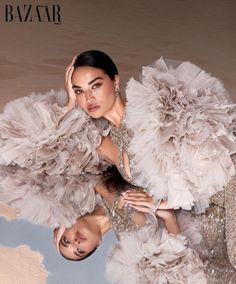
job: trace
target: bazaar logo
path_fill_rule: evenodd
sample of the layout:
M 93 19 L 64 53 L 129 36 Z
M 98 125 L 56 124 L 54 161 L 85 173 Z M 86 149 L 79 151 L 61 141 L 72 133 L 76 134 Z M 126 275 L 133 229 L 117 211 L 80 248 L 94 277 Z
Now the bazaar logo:
M 23 23 L 30 22 L 39 23 L 43 23 L 47 22 L 48 23 L 61 24 L 61 9 L 60 5 L 17 5 L 15 6 L 7 4 L 6 6 L 5 4 L 5 21 L 9 23 L 12 22 Z

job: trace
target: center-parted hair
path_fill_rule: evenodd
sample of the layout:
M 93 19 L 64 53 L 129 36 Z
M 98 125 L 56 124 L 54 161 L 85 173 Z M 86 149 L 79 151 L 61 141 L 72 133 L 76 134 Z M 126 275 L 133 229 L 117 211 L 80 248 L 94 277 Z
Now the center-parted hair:
M 88 50 L 78 55 L 76 59 L 74 64 L 74 68 L 88 66 L 96 68 L 101 69 L 113 80 L 114 80 L 115 75 L 118 75 L 118 71 L 116 66 L 112 59 L 105 53 L 101 51 L 97 50 Z
M 125 180 L 123 178 L 115 166 L 110 166 L 103 174 L 102 178 L 103 182 L 107 188 L 109 192 L 120 194 L 125 191 L 130 189 L 131 188 L 136 188 L 136 187 L 130 184 Z M 68 260 L 75 261 L 80 261 L 85 259 L 92 255 L 96 250 L 98 248 L 96 247 L 91 251 L 84 257 L 76 260 L 68 258 L 65 256 L 60 252 L 63 257 Z
M 97 247 L 96 247 L 85 256 L 79 259 L 72 259 L 67 257 L 60 252 L 61 256 L 65 258 L 66 260 L 73 261 L 80 261 L 84 260 L 93 254 L 97 249 Z
M 123 178 L 118 170 L 115 166 L 109 166 L 107 170 L 103 174 L 102 178 L 103 182 L 107 188 L 109 192 L 118 194 L 122 194 L 121 193 L 131 189 L 136 189 L 137 187 L 129 183 Z

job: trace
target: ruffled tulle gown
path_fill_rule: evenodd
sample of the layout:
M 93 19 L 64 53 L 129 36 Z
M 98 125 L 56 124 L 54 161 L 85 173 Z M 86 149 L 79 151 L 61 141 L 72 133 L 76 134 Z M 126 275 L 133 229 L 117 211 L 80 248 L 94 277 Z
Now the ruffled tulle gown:
M 209 252 L 213 257 L 202 255 L 208 262 L 207 275 L 217 267 L 219 259 L 224 259 L 219 269 L 225 269 L 224 279 L 235 279 L 235 231 L 232 224 L 234 214 L 235 182 L 233 178 L 235 170 L 231 157 L 236 151 L 235 133 L 235 105 L 230 104 L 227 93 L 219 81 L 191 63 L 183 63 L 176 67 L 170 66 L 161 58 L 152 66 L 144 67 L 140 82 L 133 79 L 129 81 L 126 89 L 127 105 L 121 128 L 108 127 L 105 121 L 93 121 L 79 108 L 68 113 L 63 106 L 67 96 L 62 92 L 52 92 L 42 95 L 33 95 L 10 102 L 4 109 L 0 116 L 0 201 L 20 209 L 20 217 L 39 224 L 55 227 L 61 224 L 69 226 L 81 215 L 92 211 L 101 200 L 94 194 L 94 187 L 101 175 L 108 165 L 96 152 L 102 137 L 110 132 L 113 142 L 118 144 L 120 152 L 120 172 L 128 181 L 147 190 L 159 200 L 166 198 L 172 207 L 190 210 L 193 206 L 196 213 L 205 212 L 213 195 L 221 191 L 231 182 L 230 190 L 223 207 L 218 204 L 203 215 L 197 217 L 207 233 L 203 235 Z M 161 265 L 166 265 L 168 259 L 156 257 L 158 252 L 150 259 L 145 257 L 139 266 L 143 279 L 153 279 L 154 275 L 160 275 Z M 175 256 L 182 252 L 187 258 L 187 245 L 175 238 L 172 240 L 168 239 L 167 246 L 172 257 L 171 264 L 175 263 Z M 208 236 L 219 243 L 223 253 L 220 257 L 212 252 L 212 244 L 207 243 Z M 165 249 L 165 232 L 151 248 L 158 251 Z M 139 233 L 134 237 L 134 251 L 138 252 L 141 243 L 145 241 Z M 148 226 L 143 229 L 145 236 L 154 236 L 159 231 Z M 219 238 L 218 229 L 208 235 L 215 222 L 220 226 L 222 233 Z M 211 210 L 222 213 L 225 221 L 218 223 L 218 215 L 210 214 Z M 174 266 L 170 266 L 170 277 L 177 277 L 178 273 Z M 137 255 L 133 254 L 134 260 L 132 267 L 136 269 Z M 127 175 L 126 155 L 129 159 L 128 169 L 131 175 Z M 180 282 L 184 274 L 180 264 Z M 123 242 L 124 247 L 130 243 L 129 239 Z M 150 248 L 143 246 L 142 254 Z M 189 279 L 195 276 L 190 274 Z M 185 234 L 190 241 L 190 236 Z
M 183 62 L 174 68 L 161 58 L 151 66 L 143 67 L 139 82 L 132 77 L 127 84 L 126 91 L 126 107 L 120 128 L 111 127 L 111 134 L 114 143 L 118 145 L 120 152 L 120 168 L 126 167 L 125 172 L 130 172 L 133 183 L 146 189 L 158 199 L 168 199 L 168 203 L 174 208 L 181 208 L 189 210 L 194 206 L 197 213 L 204 212 L 209 203 L 209 198 L 216 193 L 221 191 L 235 173 L 235 169 L 231 157 L 236 151 L 235 125 L 236 119 L 236 104 L 231 104 L 228 94 L 219 80 L 189 62 Z M 125 155 L 128 155 L 129 165 L 125 165 Z M 122 168 L 121 173 L 127 178 Z
M 69 226 L 81 215 L 93 211 L 97 204 L 101 204 L 102 200 L 95 194 L 94 187 L 99 180 L 102 173 L 109 164 L 98 156 L 96 149 L 100 144 L 103 135 L 107 135 L 110 129 L 105 121 L 92 121 L 83 111 L 76 109 L 69 113 L 63 105 L 64 92 L 52 92 L 42 95 L 34 95 L 16 100 L 7 104 L 2 113 L 0 119 L 0 201 L 20 209 L 19 217 L 38 224 L 54 227 L 62 225 Z M 116 214 L 109 214 L 114 229 L 119 239 L 119 246 L 128 247 L 127 254 L 121 261 L 132 262 L 131 268 L 134 277 L 131 283 L 173 283 L 177 284 L 194 282 L 204 284 L 206 280 L 203 269 L 203 264 L 198 255 L 194 250 L 188 247 L 187 237 L 183 235 L 177 237 L 168 234 L 164 227 L 159 225 L 155 217 L 149 216 L 144 226 L 136 226 L 132 220 L 133 209 L 126 209 L 122 211 L 115 210 Z M 123 270 L 110 255 L 107 269 L 111 271 L 115 270 L 121 282 L 114 282 L 125 284 L 127 279 L 122 277 Z M 134 268 L 138 261 L 140 266 L 138 274 Z M 141 244 L 142 248 L 137 255 L 133 254 L 135 249 L 136 253 Z M 115 280 L 108 276 L 111 283 Z
M 224 190 L 213 196 L 210 201 L 210 206 L 204 214 L 197 215 L 193 215 L 193 218 L 199 222 L 200 233 L 203 237 L 204 244 L 201 245 L 207 249 L 207 253 L 203 257 L 205 260 L 205 269 L 208 279 L 208 283 L 215 284 L 227 283 L 232 284 L 236 283 L 236 232 L 235 228 L 236 216 L 236 176 L 233 176 L 227 185 Z M 235 154 L 232 158 L 234 164 L 236 167 L 236 157 Z
M 193 218 L 199 221 L 199 229 L 202 233 L 202 245 L 197 249 L 205 262 L 208 283 L 236 283 L 236 232 L 234 228 L 236 207 L 235 153 L 236 149 L 235 125 L 236 119 L 236 105 L 231 104 L 229 97 L 221 82 L 196 66 L 188 62 L 173 66 L 161 58 L 151 66 L 143 67 L 139 82 L 132 78 L 127 84 L 126 93 L 127 103 L 120 128 L 112 126 L 110 133 L 113 143 L 119 147 L 119 171 L 127 181 L 148 191 L 159 200 L 166 199 L 171 207 L 194 211 Z M 189 226 L 193 222 L 189 220 Z
M 106 277 L 109 283 L 116 284 L 174 284 L 194 283 L 201 284 L 207 283 L 207 279 L 204 270 L 204 265 L 196 250 L 202 252 L 201 244 L 202 238 L 199 232 L 196 222 L 192 222 L 191 217 L 189 213 L 185 214 L 181 213 L 178 217 L 180 221 L 181 234 L 177 236 L 168 233 L 160 220 L 156 218 L 155 214 L 145 214 L 144 220 L 137 225 L 137 220 L 135 210 L 126 204 L 122 209 L 117 209 L 114 201 L 112 205 L 105 202 L 104 205 L 111 222 L 114 231 L 119 241 L 109 250 L 106 262 Z
M 94 188 L 102 172 L 107 168 L 108 164 L 98 156 L 96 149 L 101 143 L 102 135 L 107 134 L 106 123 L 100 122 L 93 122 L 81 109 L 75 109 L 69 113 L 63 105 L 67 98 L 65 92 L 58 92 L 52 91 L 46 94 L 33 95 L 15 100 L 7 104 L 0 116 L 0 201 L 20 210 L 19 218 L 25 219 L 34 223 L 49 226 L 54 228 L 62 224 L 66 226 L 72 225 L 78 217 L 88 212 L 92 212 L 100 200 L 94 192 Z

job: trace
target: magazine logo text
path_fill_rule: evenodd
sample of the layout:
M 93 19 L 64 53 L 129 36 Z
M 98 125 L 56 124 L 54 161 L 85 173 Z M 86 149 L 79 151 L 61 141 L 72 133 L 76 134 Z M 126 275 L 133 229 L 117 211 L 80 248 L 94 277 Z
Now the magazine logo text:
M 5 5 L 5 22 L 10 23 L 10 22 L 19 23 L 33 23 L 31 22 L 38 23 L 48 23 L 61 24 L 61 9 L 60 5 L 56 4 L 50 5 L 12 5 L 9 4 Z

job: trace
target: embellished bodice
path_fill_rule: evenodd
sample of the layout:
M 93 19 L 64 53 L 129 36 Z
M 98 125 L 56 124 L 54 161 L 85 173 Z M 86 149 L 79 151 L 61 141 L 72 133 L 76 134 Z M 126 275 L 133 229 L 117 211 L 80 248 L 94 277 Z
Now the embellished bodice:
M 208 278 L 208 283 L 211 284 L 231 283 L 232 284 L 236 283 L 236 244 L 235 246 L 236 238 L 235 222 L 236 210 L 236 176 L 233 176 L 223 192 L 222 191 L 212 197 L 210 201 L 209 209 L 203 214 L 195 216 L 201 224 L 201 232 L 209 254 L 209 257 L 206 262 L 206 267 Z M 236 163 L 236 157 L 235 155 L 231 157 L 235 165 Z
M 210 202 L 210 206 L 206 213 L 194 216 L 201 222 L 201 233 L 206 244 L 209 255 L 209 257 L 206 263 L 206 269 L 210 284 L 231 283 L 236 283 L 236 248 L 235 244 L 236 236 L 236 231 L 234 228 L 235 224 L 233 216 L 236 216 L 236 177 L 233 176 L 224 191 L 218 193 L 211 198 Z M 129 143 L 131 142 L 133 135 L 132 131 L 126 127 L 126 126 L 123 120 L 120 128 L 118 128 L 111 126 L 110 135 L 113 143 L 117 145 L 119 149 L 119 165 L 118 169 L 123 177 L 125 179 L 130 183 L 136 186 L 144 187 L 147 190 L 144 185 L 137 184 L 136 179 L 140 171 L 136 166 L 134 162 L 134 158 L 130 152 L 129 154 Z M 129 177 L 125 169 L 124 160 L 124 153 L 126 153 L 128 157 L 130 174 L 132 178 Z M 232 160 L 236 165 L 236 157 L 232 155 Z
M 124 114 L 120 127 L 118 128 L 111 125 L 110 130 L 110 136 L 113 143 L 113 144 L 117 145 L 119 153 L 118 169 L 123 178 L 132 185 L 146 189 L 146 185 L 144 184 L 140 185 L 137 181 L 137 177 L 139 176 L 140 170 L 135 164 L 134 157 L 130 152 L 129 149 L 129 144 L 130 144 L 133 137 L 133 135 L 132 130 L 127 128 L 124 121 L 125 116 Z M 127 164 L 125 167 L 125 155 L 127 155 Z M 127 173 L 127 167 L 130 173 L 130 177 Z
M 121 209 L 118 208 L 118 204 L 119 202 L 120 196 L 116 196 L 111 204 L 103 198 L 103 205 L 106 211 L 106 213 L 109 218 L 112 225 L 112 228 L 117 238 L 119 239 L 123 233 L 132 232 L 138 230 L 141 226 L 142 225 L 137 225 L 134 221 L 132 217 L 135 213 L 135 210 L 126 203 L 124 205 Z

